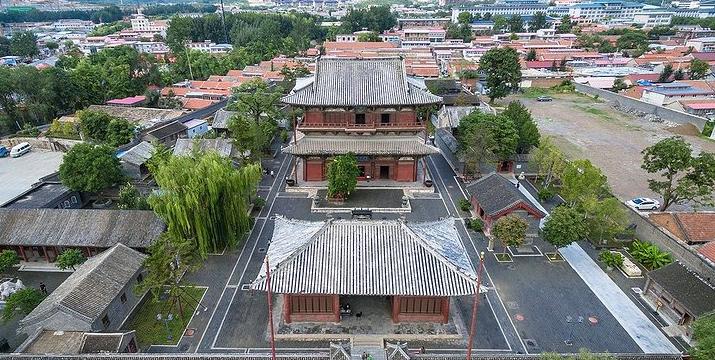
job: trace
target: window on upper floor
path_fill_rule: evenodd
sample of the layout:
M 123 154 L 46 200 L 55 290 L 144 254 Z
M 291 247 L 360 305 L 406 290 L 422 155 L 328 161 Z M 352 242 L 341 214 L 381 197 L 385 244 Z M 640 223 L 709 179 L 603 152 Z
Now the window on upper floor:
M 384 114 L 381 114 L 381 124 L 389 124 L 390 122 L 390 114 L 386 113 L 382 113 Z
M 355 114 L 355 124 L 365 124 L 366 116 L 364 113 L 359 113 Z

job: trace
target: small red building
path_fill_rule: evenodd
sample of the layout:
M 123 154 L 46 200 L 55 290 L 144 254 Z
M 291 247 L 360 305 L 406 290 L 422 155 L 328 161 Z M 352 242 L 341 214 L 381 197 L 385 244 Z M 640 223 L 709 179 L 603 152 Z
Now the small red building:
M 270 266 L 271 293 L 282 294 L 283 322 L 340 322 L 341 308 L 350 297 L 368 296 L 389 302 L 392 322 L 422 322 L 420 321 L 445 323 L 449 321 L 450 297 L 474 294 L 476 286 L 476 276 L 452 219 L 423 223 L 408 223 L 398 220 L 331 220 L 320 222 L 286 219 L 279 216 L 275 222 L 273 236 L 267 252 Z M 265 266 L 250 288 L 267 291 Z
M 530 226 L 527 236 L 534 236 L 538 231 L 538 223 L 546 214 L 535 204 L 525 196 L 519 188 L 513 183 L 503 176 L 496 173 L 492 173 L 483 177 L 466 187 L 467 191 L 470 195 L 469 199 L 477 216 L 484 221 L 484 233 L 489 235 L 492 224 L 497 220 L 502 217 L 513 213 L 526 219 Z
M 315 76 L 298 80 L 292 92 L 283 98 L 282 102 L 302 111 L 303 115 L 296 123 L 297 131 L 306 136 L 297 136 L 298 140 L 283 150 L 298 157 L 299 176 L 305 181 L 321 181 L 326 179 L 327 166 L 331 157 L 352 152 L 358 156 L 360 173 L 358 180 L 382 179 L 406 182 L 417 181 L 419 158 L 439 151 L 425 143 L 426 123 L 417 115 L 421 110 L 429 119 L 429 109 L 443 100 L 421 87 L 419 83 L 406 75 L 403 60 L 398 58 L 384 59 L 322 59 L 317 62 Z

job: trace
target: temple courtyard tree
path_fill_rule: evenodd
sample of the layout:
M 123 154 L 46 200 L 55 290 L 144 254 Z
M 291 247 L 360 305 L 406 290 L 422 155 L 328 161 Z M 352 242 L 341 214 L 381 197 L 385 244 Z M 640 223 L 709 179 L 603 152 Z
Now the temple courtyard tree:
M 71 269 L 76 271 L 76 266 L 80 265 L 86 261 L 86 259 L 82 252 L 78 249 L 67 249 L 60 253 L 57 257 L 56 261 L 56 265 L 59 269 L 64 270 Z
M 502 48 L 493 48 L 486 52 L 480 59 L 479 68 L 486 76 L 486 83 L 488 90 L 488 95 L 492 104 L 495 99 L 503 98 L 512 91 L 518 88 L 521 78 L 521 69 L 519 61 L 519 56 L 515 49 L 508 47 Z
M 4 274 L 8 270 L 20 262 L 20 258 L 14 250 L 8 250 L 3 250 L 0 254 L 0 273 Z
M 533 152 L 533 161 L 538 171 L 538 175 L 543 177 L 542 187 L 549 188 L 554 180 L 560 178 L 563 174 L 563 172 L 568 163 L 566 157 L 556 145 L 552 142 L 550 138 L 541 138 L 538 147 Z
M 356 187 L 357 183 L 357 177 L 359 173 L 356 156 L 352 153 L 337 156 L 328 164 L 327 175 L 328 186 L 327 191 L 328 197 L 338 199 L 346 199 Z
M 40 290 L 32 288 L 25 288 L 17 291 L 9 296 L 2 311 L 2 321 L 7 322 L 19 315 L 23 317 L 27 315 L 42 302 L 45 296 Z
M 120 167 L 120 163 L 115 155 L 115 151 L 112 147 L 105 145 L 96 146 L 92 144 L 85 143 L 81 143 L 73 146 L 64 156 L 62 165 L 60 165 L 59 172 L 60 179 L 65 186 L 75 191 L 79 191 L 96 193 L 105 189 L 121 180 L 123 176 Z
M 519 134 L 512 120 L 503 115 L 496 115 L 483 113 L 479 111 L 475 111 L 460 121 L 457 131 L 457 135 L 459 150 L 465 161 L 465 173 L 470 173 L 466 168 L 468 163 L 475 173 L 480 173 L 479 168 L 481 163 L 488 163 L 508 160 L 515 154 L 519 140 Z
M 674 204 L 682 204 L 690 201 L 702 205 L 712 205 L 715 201 L 713 194 L 715 187 L 715 155 L 711 153 L 704 153 L 694 156 L 690 145 L 682 137 L 671 137 L 660 141 L 642 151 L 643 157 L 642 168 L 651 174 L 657 174 L 658 178 L 648 179 L 649 188 L 663 198 L 660 211 L 664 211 Z
M 513 214 L 501 217 L 497 220 L 492 227 L 491 231 L 492 235 L 502 242 L 504 250 L 500 260 L 504 260 L 508 258 L 506 251 L 508 246 L 513 246 L 517 247 L 522 245 L 526 237 L 526 233 L 528 229 L 528 223 L 523 219 Z
M 588 199 L 599 199 L 609 194 L 607 178 L 598 167 L 594 166 L 589 160 L 575 160 L 567 164 L 561 176 L 562 184 L 560 194 L 567 203 L 572 206 L 580 206 Z
M 563 205 L 555 208 L 548 217 L 544 225 L 543 232 L 544 240 L 556 247 L 558 253 L 558 249 L 570 245 L 571 243 L 585 239 L 588 234 L 588 230 L 582 214 L 573 208 Z
M 258 184 L 261 178 L 261 169 L 259 164 L 249 164 L 235 170 L 230 159 L 221 156 L 213 151 L 192 156 L 173 156 L 157 166 L 154 176 L 160 190 L 149 197 L 148 201 L 154 211 L 167 223 L 168 231 L 173 238 L 191 240 L 201 257 L 206 257 L 209 252 L 221 252 L 224 248 L 236 246 L 244 233 L 250 229 L 251 221 L 248 212 L 255 196 Z
M 508 105 L 505 111 L 501 115 L 511 120 L 513 123 L 518 134 L 518 141 L 516 151 L 519 154 L 524 154 L 529 153 L 532 148 L 539 146 L 540 136 L 538 128 L 533 119 L 529 110 L 519 101 L 511 101 Z

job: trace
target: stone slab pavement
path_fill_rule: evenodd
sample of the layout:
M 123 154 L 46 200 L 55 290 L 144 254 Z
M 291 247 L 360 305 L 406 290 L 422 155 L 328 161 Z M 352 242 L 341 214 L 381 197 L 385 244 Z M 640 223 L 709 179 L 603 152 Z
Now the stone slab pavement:
M 599 299 L 609 310 L 643 351 L 649 354 L 676 354 L 680 352 L 609 277 L 599 267 L 578 244 L 573 244 L 559 250 L 564 258 L 592 290 Z

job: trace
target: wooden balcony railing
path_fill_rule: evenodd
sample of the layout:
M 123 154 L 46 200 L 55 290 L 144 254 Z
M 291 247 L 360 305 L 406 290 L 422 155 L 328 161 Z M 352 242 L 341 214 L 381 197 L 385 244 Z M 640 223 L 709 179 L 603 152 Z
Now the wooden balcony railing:
M 298 130 L 343 130 L 347 131 L 354 130 L 384 130 L 388 131 L 393 130 L 419 130 L 424 128 L 425 126 L 422 122 L 400 123 L 372 123 L 358 124 L 347 122 L 340 123 L 298 123 Z

